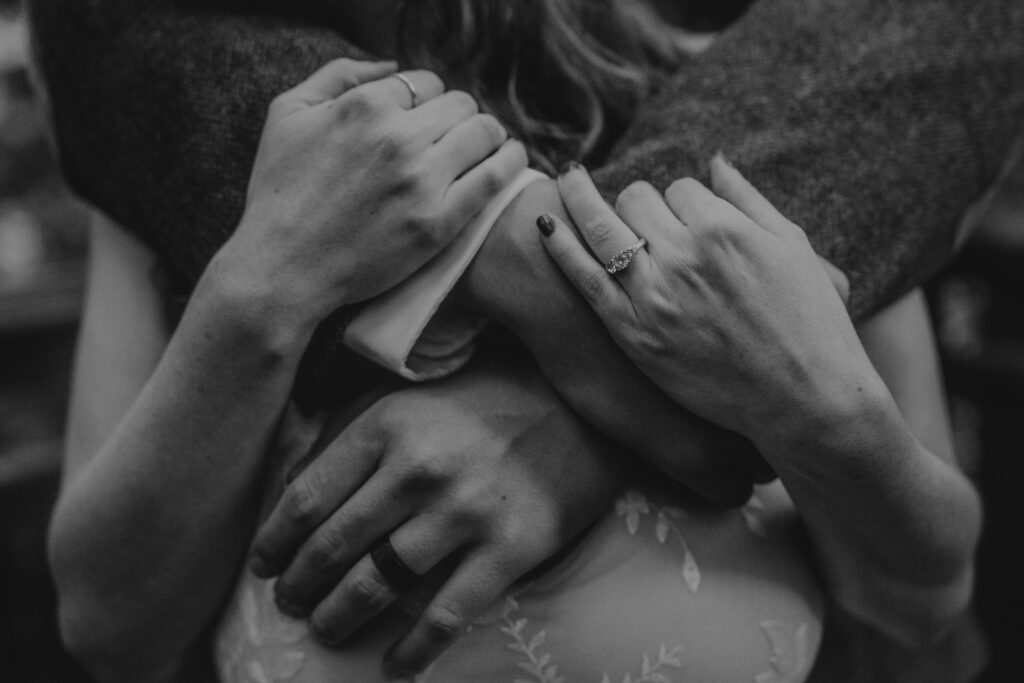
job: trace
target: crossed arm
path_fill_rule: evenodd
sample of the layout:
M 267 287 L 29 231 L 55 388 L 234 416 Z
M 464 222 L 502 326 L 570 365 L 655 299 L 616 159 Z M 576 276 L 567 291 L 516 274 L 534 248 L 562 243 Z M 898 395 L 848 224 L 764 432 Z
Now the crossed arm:
M 912 2 L 890 17 L 869 0 L 841 3 L 762 0 L 705 55 L 684 66 L 645 108 L 596 180 L 608 197 L 640 176 L 661 187 L 684 175 L 703 176 L 703 164 L 717 148 L 725 149 L 788 216 L 807 228 L 812 244 L 851 278 L 851 311 L 857 320 L 931 274 L 949 256 L 956 219 L 998 170 L 999 154 L 1018 127 L 1024 91 L 1016 74 L 1024 59 L 1017 31 L 1024 21 L 1019 3 L 989 0 L 967 7 L 955 2 Z M 361 54 L 336 34 L 286 17 L 236 14 L 156 0 L 143 6 L 120 0 L 97 3 L 36 3 L 31 6 L 43 70 L 51 90 L 63 162 L 75 187 L 124 225 L 135 227 L 173 266 L 194 282 L 239 220 L 251 158 L 267 101 L 333 56 Z M 589 420 L 713 500 L 743 499 L 744 481 L 760 466 L 747 448 L 731 449 L 726 474 L 700 457 L 679 463 L 675 443 L 687 443 L 700 455 L 708 426 L 679 410 L 629 365 L 567 284 L 542 258 L 531 224 L 537 214 L 560 208 L 552 183 L 537 183 L 507 210 L 462 284 L 462 300 L 522 338 L 561 394 Z M 626 390 L 642 393 L 651 413 L 641 415 L 596 399 Z M 250 68 L 249 78 L 237 78 L 240 64 Z M 969 20 L 977 31 L 961 30 Z

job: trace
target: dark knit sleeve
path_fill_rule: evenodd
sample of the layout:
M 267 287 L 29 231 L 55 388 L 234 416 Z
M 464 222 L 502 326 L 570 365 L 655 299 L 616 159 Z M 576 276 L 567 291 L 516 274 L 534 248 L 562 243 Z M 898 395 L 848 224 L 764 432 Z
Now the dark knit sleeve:
M 1024 123 L 1024 1 L 1006 0 L 759 0 L 713 47 L 673 77 L 641 113 L 607 165 L 595 174 L 609 193 L 636 179 L 648 179 L 662 189 L 680 175 L 706 176 L 707 160 L 720 149 L 787 215 L 806 229 L 817 250 L 844 270 L 851 279 L 851 314 L 861 318 L 923 281 L 949 260 L 958 219 L 994 179 L 1013 139 Z
M 155 248 L 170 267 L 190 282 L 195 282 L 214 253 L 238 225 L 244 206 L 248 180 L 268 106 L 272 98 L 303 80 L 329 60 L 340 57 L 372 59 L 333 31 L 299 19 L 248 10 L 217 10 L 215 2 L 168 0 L 39 0 L 28 3 L 34 54 L 47 87 L 60 160 L 68 182 L 78 193 Z
M 760 0 L 708 53 L 684 66 L 643 109 L 610 163 L 595 174 L 609 195 L 634 179 L 646 178 L 662 186 L 682 175 L 701 175 L 711 154 L 720 148 L 787 213 L 807 229 L 818 249 L 847 272 L 853 283 L 853 311 L 859 317 L 926 278 L 948 259 L 957 218 L 991 180 L 1022 116 L 1024 81 L 1024 4 L 1018 0 Z M 165 0 L 34 0 L 30 6 L 38 57 L 52 99 L 59 150 L 69 181 L 81 194 L 153 245 L 171 266 L 193 281 L 235 226 L 242 212 L 248 176 L 268 101 L 334 56 L 363 56 L 332 31 L 285 17 L 210 10 L 206 3 Z

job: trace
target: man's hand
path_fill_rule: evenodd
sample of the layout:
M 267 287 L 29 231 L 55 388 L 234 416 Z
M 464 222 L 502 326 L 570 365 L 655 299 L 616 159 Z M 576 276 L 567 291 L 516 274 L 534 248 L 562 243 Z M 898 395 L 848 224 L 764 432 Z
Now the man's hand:
M 388 652 L 390 670 L 415 671 L 425 667 L 516 580 L 563 547 L 607 509 L 621 486 L 621 468 L 613 445 L 582 423 L 528 366 L 516 368 L 505 358 L 491 368 L 476 366 L 450 379 L 402 390 L 380 400 L 345 429 L 288 487 L 254 540 L 253 569 L 261 576 L 279 575 L 275 590 L 282 610 L 297 616 L 310 615 L 312 631 L 326 644 L 340 644 L 400 596 L 380 573 L 368 553 L 387 538 L 401 559 L 414 573 L 439 578 L 444 582 L 409 633 Z
M 286 291 L 291 308 L 306 310 L 316 324 L 339 306 L 368 299 L 396 285 L 441 251 L 479 210 L 526 166 L 525 151 L 493 116 L 480 113 L 477 103 L 466 92 L 446 91 L 438 75 L 420 70 L 397 74 L 393 63 L 370 63 L 341 59 L 332 61 L 297 86 L 279 95 L 271 104 L 251 176 L 245 213 L 238 228 L 215 259 L 230 280 L 240 280 L 248 291 Z
M 681 409 L 626 358 L 588 305 L 545 253 L 534 223 L 540 213 L 551 212 L 566 218 L 555 182 L 540 181 L 528 187 L 504 213 L 460 284 L 460 304 L 474 309 L 508 328 L 525 343 L 556 390 L 586 421 L 634 451 L 708 501 L 724 505 L 741 504 L 749 497 L 752 481 L 768 481 L 775 475 L 748 441 Z

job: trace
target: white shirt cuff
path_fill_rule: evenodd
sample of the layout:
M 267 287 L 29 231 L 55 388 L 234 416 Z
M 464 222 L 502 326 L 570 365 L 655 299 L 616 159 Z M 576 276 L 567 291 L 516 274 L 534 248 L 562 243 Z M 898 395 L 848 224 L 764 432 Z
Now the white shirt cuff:
M 367 303 L 346 328 L 342 339 L 346 346 L 384 367 L 411 381 L 423 381 L 444 376 L 462 367 L 472 356 L 474 339 L 486 324 L 485 319 L 434 315 L 477 253 L 497 219 L 516 196 L 532 183 L 548 176 L 531 169 L 525 169 L 469 223 L 445 249 L 403 282 Z

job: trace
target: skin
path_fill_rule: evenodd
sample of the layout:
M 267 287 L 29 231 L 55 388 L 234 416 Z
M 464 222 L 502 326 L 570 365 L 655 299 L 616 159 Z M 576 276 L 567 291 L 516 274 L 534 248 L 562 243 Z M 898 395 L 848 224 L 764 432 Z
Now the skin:
M 680 404 L 749 438 L 779 474 L 809 530 L 829 591 L 849 613 L 910 647 L 935 641 L 965 607 L 970 595 L 981 514 L 977 492 L 953 461 L 945 438 L 935 451 L 918 438 L 866 351 L 803 231 L 780 214 L 720 156 L 712 162 L 714 193 L 692 179 L 677 180 L 664 195 L 640 182 L 620 194 L 614 213 L 604 204 L 583 168 L 573 169 L 560 178 L 561 195 L 572 216 L 583 226 L 594 225 L 586 215 L 601 211 L 625 243 L 643 236 L 648 242 L 622 274 L 609 276 L 566 225 L 556 218 L 543 222 L 544 243 L 554 262 L 580 290 L 629 358 Z M 605 235 L 581 228 L 585 242 L 594 252 Z M 903 353 L 911 352 L 896 334 L 885 339 Z M 922 319 L 919 302 L 906 313 Z
M 94 252 L 69 420 L 65 475 L 49 536 L 50 559 L 60 599 L 60 622 L 65 643 L 101 680 L 170 680 L 181 673 L 188 652 L 215 615 L 247 546 L 268 454 L 288 402 L 298 363 L 321 316 L 341 303 L 360 300 L 399 281 L 402 272 L 350 263 L 351 251 L 389 257 L 397 248 L 413 263 L 431 258 L 492 193 L 521 170 L 526 157 L 472 107 L 435 108 L 437 126 L 408 134 L 408 90 L 396 79 L 380 79 L 395 67 L 338 60 L 274 101 L 257 161 L 246 214 L 236 232 L 204 274 L 177 329 L 169 337 L 159 318 L 159 295 L 149 277 L 153 256 L 100 220 L 93 233 Z M 392 150 L 381 173 L 387 178 L 423 177 L 421 184 L 403 182 L 406 221 L 378 208 L 381 178 L 360 176 L 361 189 L 342 160 L 360 146 L 379 149 L 380 144 Z M 434 183 L 437 165 L 429 156 L 440 144 L 457 147 L 464 166 L 450 165 L 449 183 Z M 328 210 L 293 211 L 308 189 L 338 186 L 352 191 L 317 194 Z M 420 73 L 420 89 L 429 98 L 431 75 Z
M 185 337 L 205 337 L 207 341 L 194 346 L 172 340 L 150 383 L 160 388 L 143 392 L 125 420 L 130 425 L 136 420 L 142 423 L 148 413 L 154 422 L 162 416 L 180 441 L 180 434 L 212 432 L 224 428 L 247 430 L 252 440 L 240 444 L 210 441 L 206 448 L 193 451 L 196 458 L 205 464 L 215 459 L 217 447 L 254 454 L 243 460 L 238 488 L 226 493 L 220 491 L 206 500 L 226 495 L 227 508 L 240 500 L 232 515 L 207 533 L 200 533 L 203 538 L 195 538 L 193 529 L 183 534 L 187 516 L 172 520 L 159 531 L 180 540 L 167 546 L 198 555 L 203 548 L 219 548 L 213 555 L 223 551 L 218 543 L 251 522 L 254 494 L 253 490 L 260 462 L 272 437 L 272 427 L 283 412 L 283 386 L 294 369 L 295 350 L 311 329 L 315 317 L 339 304 L 371 296 L 389 285 L 374 280 L 372 271 L 332 283 L 338 272 L 358 272 L 359 264 L 354 261 L 323 261 L 323 255 L 348 255 L 364 245 L 331 243 L 326 238 L 339 238 L 325 231 L 302 236 L 303 221 L 299 221 L 299 207 L 306 208 L 309 199 L 325 196 L 321 191 L 294 202 L 254 202 L 255 208 L 248 212 L 242 228 L 215 261 L 207 278 L 213 283 L 200 288 L 199 308 L 206 317 L 195 312 L 196 325 L 183 327 Z M 538 183 L 523 194 L 506 214 L 483 252 L 479 267 L 473 267 L 462 291 L 462 300 L 476 302 L 477 310 L 488 311 L 495 320 L 508 323 L 538 354 L 541 366 L 547 370 L 560 394 L 585 416 L 603 425 L 606 430 L 621 440 L 638 444 L 641 452 L 675 477 L 689 480 L 696 491 L 711 499 L 724 501 L 745 499 L 751 478 L 768 478 L 772 473 L 753 453 L 749 442 L 738 440 L 704 421 L 680 410 L 661 389 L 632 364 L 603 329 L 599 319 L 578 303 L 560 275 L 550 267 L 537 280 L 536 297 L 525 297 L 531 308 L 525 311 L 523 296 L 513 299 L 497 285 L 498 267 L 487 269 L 495 254 L 506 256 L 511 252 L 501 250 L 503 245 L 515 247 L 517 255 L 538 254 L 542 248 L 534 235 L 524 238 L 521 229 L 523 212 L 536 215 L 538 197 L 553 205 L 550 184 Z M 95 657 L 98 670 L 119 675 L 127 671 L 140 674 L 135 678 L 143 680 L 142 672 L 160 676 L 177 675 L 180 671 L 182 653 L 188 650 L 195 638 L 203 617 L 210 618 L 211 596 L 218 587 L 226 591 L 228 571 L 222 567 L 218 573 L 189 576 L 193 581 L 200 576 L 209 583 L 208 595 L 196 595 L 194 602 L 199 608 L 192 617 L 160 634 L 160 653 L 147 652 L 146 660 L 128 663 L 128 668 L 106 667 L 107 662 L 118 659 L 102 652 Z M 465 596 L 443 608 L 430 611 L 392 655 L 393 668 L 414 670 L 426 663 L 456 634 L 458 627 L 477 605 L 484 604 L 484 596 L 478 595 L 467 601 Z M 109 595 L 142 578 L 133 576 L 130 569 L 112 581 L 107 595 L 88 595 L 93 589 L 91 572 L 100 572 L 98 566 L 71 567 L 76 561 L 97 550 L 90 543 L 92 538 L 78 544 L 78 556 L 73 552 L 62 558 L 63 594 L 72 596 L 73 613 L 65 621 L 68 625 L 89 623 L 93 614 L 104 614 L 109 607 Z M 406 245 L 413 255 L 412 264 L 419 257 L 427 258 L 450 239 L 453 222 L 437 221 L 437 214 L 450 208 L 427 189 L 419 194 L 410 191 L 410 206 L 427 205 L 420 214 L 410 209 L 394 216 L 419 216 L 411 221 L 396 221 L 407 230 L 399 233 L 400 244 Z M 572 358 L 582 358 L 603 367 L 613 386 L 640 387 L 634 412 L 622 410 L 620 405 L 593 403 L 593 364 L 566 362 L 566 351 L 550 341 L 560 337 L 557 331 L 568 327 L 578 334 L 581 329 L 595 331 L 593 349 L 573 349 Z M 135 629 L 145 621 L 143 607 L 165 607 L 173 611 L 182 610 L 182 605 L 172 604 L 168 597 L 178 595 L 171 591 L 165 596 L 149 594 L 140 586 L 134 602 L 119 627 L 124 629 L 122 633 L 97 635 L 99 641 L 123 644 L 125 634 L 133 633 L 142 643 L 142 634 Z M 257 392 L 267 401 L 247 416 L 214 425 L 212 419 L 202 424 L 190 423 L 185 411 L 210 400 L 209 387 L 215 382 L 220 394 L 209 404 L 211 415 L 222 416 L 216 411 L 239 405 Z M 55 529 L 74 526 L 69 520 L 101 486 L 105 475 L 118 474 L 118 467 L 97 465 L 92 484 L 81 484 L 77 509 L 74 502 L 65 504 L 69 509 L 60 521 L 55 521 Z M 261 183 L 255 175 L 252 196 L 258 199 L 274 192 L 294 193 L 299 198 L 305 186 L 300 172 L 291 184 L 287 183 L 288 173 L 281 173 L 281 183 Z M 112 439 L 114 446 L 103 446 L 115 452 L 122 446 L 121 457 L 142 443 L 142 435 L 155 425 L 120 428 Z M 329 624 L 323 630 L 335 635 L 357 627 L 352 621 L 369 618 L 365 611 L 340 608 L 341 617 L 320 618 Z M 253 352 L 250 358 L 242 353 L 237 365 L 228 364 L 221 375 L 203 374 L 207 368 L 240 346 L 249 346 Z M 160 394 L 173 388 L 181 394 L 183 403 L 170 410 L 150 394 Z M 292 250 L 292 245 L 280 237 L 282 226 L 298 228 L 300 250 Z M 163 474 L 169 474 L 166 454 L 185 445 L 168 442 L 151 444 L 157 450 L 162 449 Z M 317 282 L 314 272 L 328 283 L 328 295 L 315 304 L 311 298 Z M 153 511 L 127 506 L 111 511 L 110 520 Z M 138 571 L 139 557 L 157 558 L 164 549 L 154 548 L 152 539 L 141 555 L 133 554 L 131 559 Z M 344 605 L 353 585 L 351 581 L 332 592 L 334 604 Z M 230 375 L 235 372 L 252 374 L 252 384 L 233 387 Z M 568 512 L 577 501 L 566 501 L 565 517 L 576 521 L 562 526 L 569 531 L 585 523 Z M 239 476 L 204 467 L 194 469 L 212 482 L 219 476 Z M 242 331 L 250 323 L 252 336 L 232 337 L 219 327 L 229 320 L 228 330 Z M 283 273 L 289 274 L 268 288 L 265 273 Z M 515 154 L 509 153 L 502 158 L 508 162 L 500 165 L 503 172 L 514 167 Z M 226 312 L 239 310 L 249 312 L 242 321 L 232 321 Z M 202 360 L 190 370 L 183 365 L 189 353 Z M 552 540 L 551 546 L 535 549 L 538 561 L 557 546 Z M 298 341 L 276 326 L 283 322 L 298 335 Z M 400 183 L 386 194 L 403 196 L 405 190 Z M 316 223 L 325 224 L 336 212 L 327 210 Z M 490 547 L 481 537 L 467 536 L 466 541 Z M 185 586 L 188 582 L 172 583 L 180 577 L 169 576 L 163 585 Z M 368 252 L 383 260 L 391 257 L 384 250 L 374 252 L 371 247 Z M 296 301 L 309 306 L 296 320 Z M 193 382 L 196 391 L 190 393 L 174 383 L 184 379 L 185 389 Z M 131 547 L 130 532 L 118 539 L 124 547 Z M 731 440 L 736 445 L 733 450 L 720 450 L 718 446 Z M 492 577 L 491 590 L 510 577 Z M 680 462 L 680 444 L 686 444 L 687 460 Z M 254 260 L 261 266 L 247 271 L 241 266 Z M 252 300 L 224 295 L 244 293 L 254 296 Z M 275 325 L 261 326 L 255 318 L 274 321 Z M 91 645 L 87 641 L 81 648 L 89 658 Z M 146 496 L 157 496 L 151 482 Z M 406 261 L 395 260 L 394 264 L 398 272 Z M 205 490 L 200 487 L 195 492 L 196 503 Z M 580 311 L 578 316 L 563 315 L 566 310 Z M 192 486 L 191 480 L 180 480 L 182 487 Z M 498 171 L 488 174 L 490 187 Z M 288 145 L 281 145 L 283 156 L 287 158 Z M 332 167 L 328 158 L 326 167 L 340 173 L 340 168 Z M 108 456 L 103 460 L 109 465 L 117 456 Z M 313 143 L 305 152 L 316 151 L 319 147 Z M 131 469 L 146 467 L 142 462 L 136 462 Z M 296 125 L 294 132 L 299 133 L 307 126 Z M 277 158 L 271 151 L 265 157 L 273 161 Z M 263 249 L 266 243 L 275 244 L 275 249 Z M 649 424 L 659 424 L 659 430 L 648 429 Z M 334 569 L 345 569 L 345 562 L 340 562 Z M 54 540 L 54 558 L 60 553 Z M 411 155 L 400 159 L 410 162 L 415 158 Z M 404 87 L 392 78 L 390 85 Z M 197 504 L 196 510 L 212 512 Z M 365 113 L 381 113 L 370 107 Z M 650 422 L 638 423 L 638 415 Z M 80 593 L 75 597 L 76 577 Z M 552 301 L 562 307 L 543 305 Z M 436 492 L 450 490 L 438 485 Z M 369 245 L 374 245 L 374 236 L 369 236 Z M 317 267 L 306 268 L 306 260 Z M 330 602 L 322 610 L 330 613 Z M 477 572 L 486 565 L 474 565 Z M 268 253 L 276 260 L 266 261 Z M 131 587 L 124 594 L 132 597 Z M 286 170 L 290 163 L 280 162 Z M 486 122 L 480 126 L 495 128 Z M 431 199 L 417 204 L 417 199 Z M 172 370 L 161 371 L 168 364 Z M 565 540 L 554 534 L 552 539 Z M 272 214 L 283 208 L 281 215 Z M 368 605 L 375 610 L 378 603 Z M 332 159 L 344 158 L 339 154 Z

